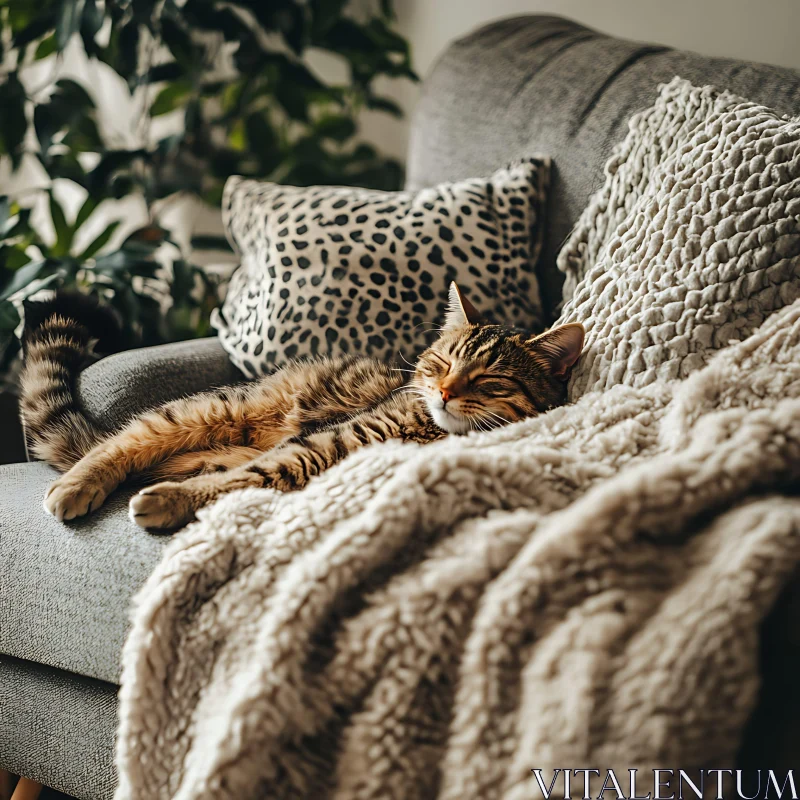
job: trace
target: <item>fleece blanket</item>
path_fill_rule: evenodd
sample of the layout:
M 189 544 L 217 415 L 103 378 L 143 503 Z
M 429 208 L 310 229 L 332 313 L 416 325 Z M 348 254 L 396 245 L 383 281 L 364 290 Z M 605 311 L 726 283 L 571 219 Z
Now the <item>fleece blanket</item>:
M 539 798 L 534 769 L 577 768 L 629 769 L 731 767 L 758 693 L 758 627 L 800 559 L 800 300 L 773 315 L 750 337 L 725 349 L 687 380 L 589 393 L 573 405 L 489 433 L 450 438 L 425 447 L 392 443 L 362 450 L 294 495 L 252 489 L 224 498 L 172 542 L 162 562 L 139 594 L 124 654 L 117 761 L 120 776 L 116 799 L 331 798 Z M 575 780 L 572 796 L 583 797 L 583 782 Z

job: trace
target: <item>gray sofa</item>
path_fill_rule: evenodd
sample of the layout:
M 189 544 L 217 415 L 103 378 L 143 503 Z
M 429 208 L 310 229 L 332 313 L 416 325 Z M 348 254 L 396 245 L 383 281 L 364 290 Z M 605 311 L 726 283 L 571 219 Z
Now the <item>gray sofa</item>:
M 554 265 L 555 255 L 591 194 L 602 182 L 603 165 L 613 145 L 624 137 L 629 115 L 653 102 L 658 85 L 678 74 L 698 84 L 712 83 L 791 115 L 800 114 L 800 72 L 720 59 L 612 38 L 557 17 L 529 16 L 498 21 L 450 45 L 426 80 L 415 117 L 408 161 L 408 184 L 412 188 L 488 172 L 514 158 L 541 151 L 554 157 L 555 171 L 540 280 L 553 318 L 560 301 L 561 278 Z M 85 799 L 111 797 L 114 788 L 113 751 L 119 655 L 126 631 L 130 599 L 159 559 L 167 539 L 142 532 L 126 515 L 127 492 L 120 490 L 100 512 L 73 524 L 62 524 L 44 514 L 40 501 L 55 472 L 41 463 L 26 463 L 0 467 L 0 766 Z M 109 429 L 144 407 L 187 393 L 233 382 L 241 378 L 214 339 L 123 353 L 90 366 L 81 376 L 77 389 L 86 413 Z M 762 656 L 766 686 L 739 760 L 744 767 L 797 766 L 800 743 L 796 728 L 800 705 L 795 677 L 800 653 L 797 618 L 799 592 L 788 591 L 765 626 Z

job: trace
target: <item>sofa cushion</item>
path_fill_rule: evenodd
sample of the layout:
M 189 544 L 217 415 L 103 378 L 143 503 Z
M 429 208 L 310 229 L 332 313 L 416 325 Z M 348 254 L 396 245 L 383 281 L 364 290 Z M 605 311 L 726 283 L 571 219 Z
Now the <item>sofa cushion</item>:
M 407 167 L 407 187 L 413 189 L 487 172 L 497 165 L 534 152 L 547 153 L 553 161 L 546 236 L 538 267 L 540 288 L 551 320 L 558 316 L 563 276 L 555 267 L 555 256 L 593 193 L 603 184 L 603 169 L 613 146 L 624 139 L 630 115 L 655 103 L 658 87 L 678 74 L 698 86 L 710 84 L 787 115 L 800 115 L 800 71 L 703 55 L 611 37 L 556 16 L 526 16 L 498 20 L 453 43 L 438 60 L 431 74 L 427 76 L 414 114 Z
M 391 361 L 400 353 L 411 360 L 437 337 L 436 324 L 443 321 L 451 282 L 455 280 L 468 298 L 491 320 L 536 331 L 542 331 L 542 312 L 535 267 L 541 244 L 541 219 L 549 176 L 548 158 L 532 156 L 489 173 L 417 192 L 386 192 L 353 187 L 295 187 L 234 177 L 225 184 L 223 218 L 228 236 L 242 255 L 242 264 L 233 277 L 222 310 L 211 318 L 229 355 L 249 378 L 266 373 L 294 358 L 355 353 Z
M 101 509 L 88 517 L 62 524 L 45 512 L 41 503 L 48 485 L 59 474 L 43 463 L 0 465 L 0 649 L 0 653 L 45 664 L 109 682 L 118 682 L 120 653 L 128 624 L 130 599 L 158 562 L 169 537 L 147 534 L 127 517 L 127 501 L 132 491 L 116 491 Z
M 90 366 L 79 375 L 76 391 L 80 406 L 93 422 L 106 431 L 116 430 L 134 415 L 175 398 L 243 380 L 243 376 L 232 363 L 216 338 L 206 338 L 126 351 L 107 357 Z
M 117 686 L 0 654 L 0 707 L 2 714 L 0 725 L 0 768 L 33 779 L 79 800 L 112 800 L 116 784 L 114 765 L 114 743 L 117 720 Z M 62 796 L 45 790 L 42 798 L 67 800 Z

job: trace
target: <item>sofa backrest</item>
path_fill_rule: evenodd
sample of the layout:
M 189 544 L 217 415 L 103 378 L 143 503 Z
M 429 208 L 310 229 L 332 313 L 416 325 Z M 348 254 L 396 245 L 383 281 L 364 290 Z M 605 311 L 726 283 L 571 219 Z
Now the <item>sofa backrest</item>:
M 653 103 L 659 86 L 678 75 L 698 85 L 711 84 L 791 116 L 800 114 L 800 71 L 728 59 L 709 58 L 698 54 L 614 38 L 556 16 L 522 16 L 494 22 L 449 45 L 424 83 L 421 100 L 414 114 L 408 160 L 407 187 L 414 189 L 445 181 L 486 174 L 508 161 L 537 152 L 552 156 L 554 167 L 548 219 L 539 277 L 546 307 L 554 319 L 561 297 L 562 276 L 555 267 L 555 257 L 591 195 L 602 183 L 604 165 L 613 146 L 626 136 L 628 117 Z

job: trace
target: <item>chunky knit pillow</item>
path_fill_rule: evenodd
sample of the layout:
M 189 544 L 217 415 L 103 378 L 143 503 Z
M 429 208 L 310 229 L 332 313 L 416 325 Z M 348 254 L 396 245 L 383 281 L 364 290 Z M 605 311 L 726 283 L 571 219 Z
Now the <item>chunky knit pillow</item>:
M 570 388 L 572 398 L 621 383 L 636 386 L 685 376 L 704 364 L 709 356 L 732 340 L 744 340 L 772 312 L 800 296 L 800 121 L 778 117 L 773 111 L 708 87 L 698 88 L 679 78 L 663 87 L 653 107 L 631 118 L 629 135 L 608 162 L 606 184 L 593 198 L 558 261 L 576 287 L 558 322 L 582 322 L 587 330 L 585 353 L 573 371 Z
M 491 319 L 537 331 L 541 329 L 542 309 L 534 271 L 540 247 L 540 217 L 549 175 L 549 159 L 536 157 L 509 166 L 486 178 L 466 180 L 412 192 L 391 193 L 347 187 L 291 187 L 233 177 L 225 185 L 223 216 L 228 236 L 241 255 L 241 265 L 233 277 L 224 305 L 214 320 L 222 342 L 234 363 L 250 377 L 268 372 L 292 358 L 326 354 L 359 353 L 390 360 L 400 351 L 410 359 L 430 343 L 444 314 L 450 282 L 456 280 L 463 292 Z

